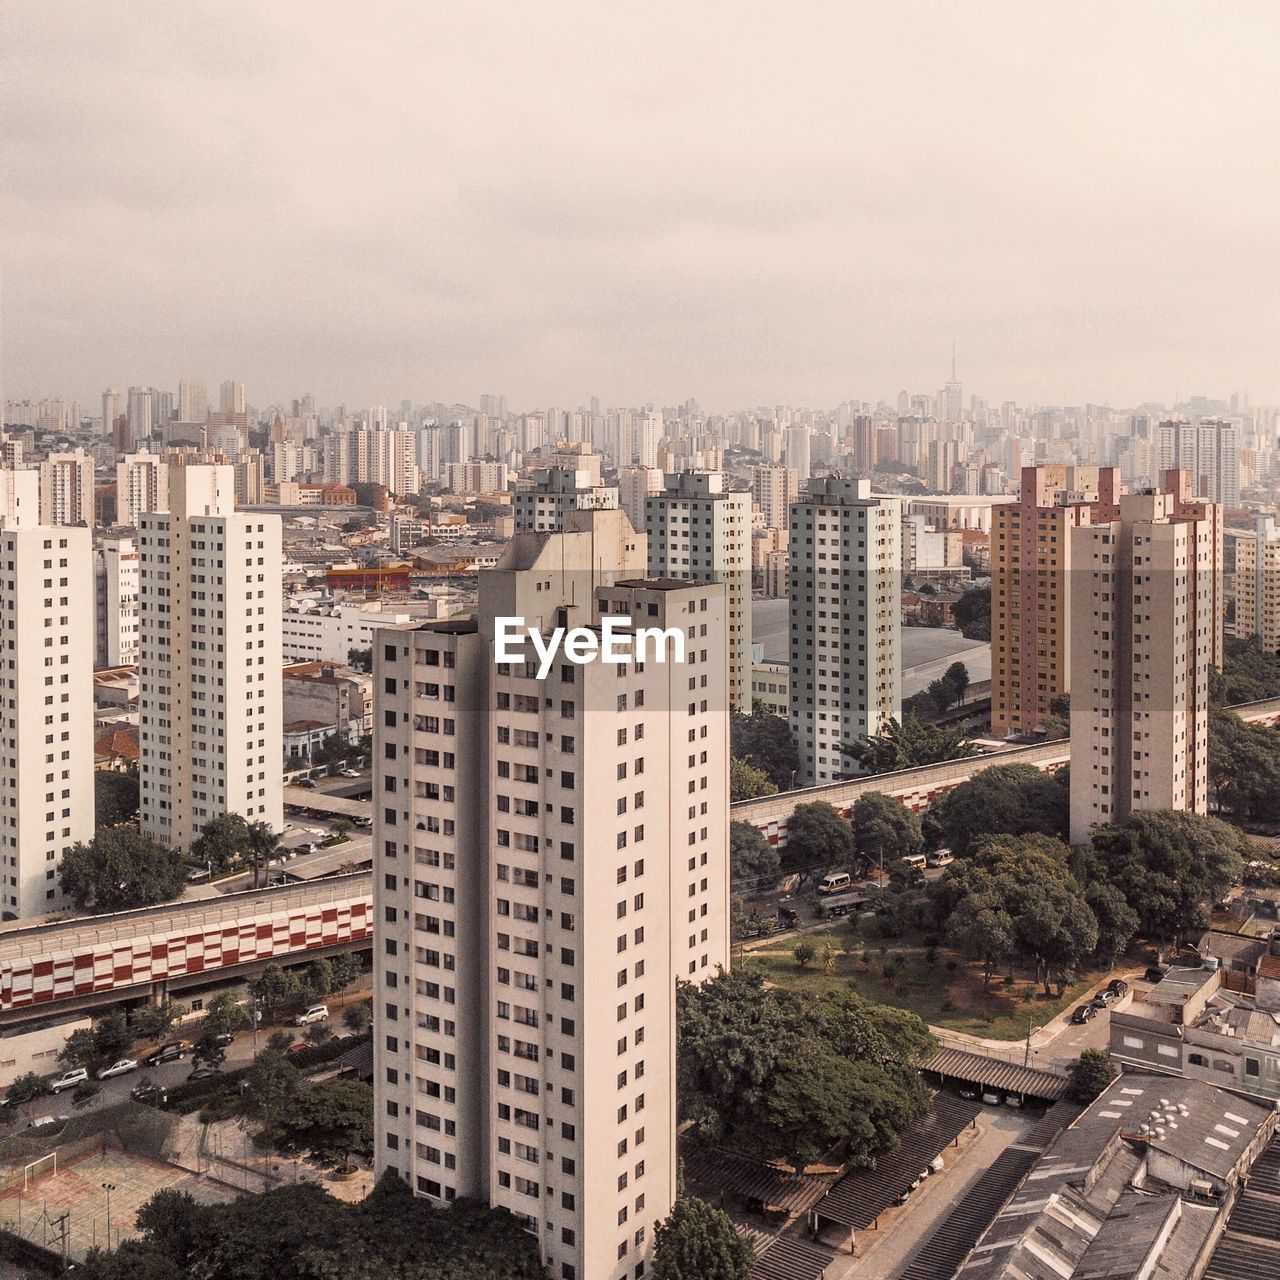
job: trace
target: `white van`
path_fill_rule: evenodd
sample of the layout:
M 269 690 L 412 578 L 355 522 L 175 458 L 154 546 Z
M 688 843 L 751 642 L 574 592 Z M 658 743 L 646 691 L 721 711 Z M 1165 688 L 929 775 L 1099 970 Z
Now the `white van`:
M 852 883 L 852 878 L 848 872 L 833 872 L 824 876 L 817 886 L 818 893 L 825 895 L 840 892 L 848 889 Z
M 926 856 L 923 854 L 912 854 L 904 856 L 903 861 L 909 866 L 916 869 L 924 869 L 926 866 Z
M 309 1007 L 294 1017 L 293 1022 L 294 1026 L 302 1026 L 322 1022 L 328 1019 L 329 1011 L 326 1004 L 317 1004 Z

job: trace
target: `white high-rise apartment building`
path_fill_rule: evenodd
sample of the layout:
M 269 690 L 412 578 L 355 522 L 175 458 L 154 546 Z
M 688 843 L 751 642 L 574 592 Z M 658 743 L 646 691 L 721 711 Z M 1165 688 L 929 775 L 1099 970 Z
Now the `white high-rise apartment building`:
M 375 1163 L 441 1204 L 466 1195 L 509 1209 L 537 1237 L 547 1272 L 558 1280 L 633 1280 L 650 1258 L 654 1221 L 668 1214 L 676 1192 L 675 983 L 710 978 L 728 961 L 728 719 L 724 702 L 724 592 L 720 585 L 644 581 L 644 546 L 619 512 L 569 512 L 561 535 L 517 534 L 498 569 L 481 573 L 478 617 L 380 632 L 376 646 L 376 910 Z M 494 665 L 495 618 L 520 616 L 545 636 L 557 626 L 595 626 L 604 615 L 685 633 L 687 661 L 572 664 L 561 655 L 543 681 L 523 662 Z
M 900 595 L 901 571 L 901 502 L 895 498 L 871 496 L 870 481 L 826 476 L 790 507 L 789 552 L 789 629 L 791 726 L 800 756 L 799 784 L 829 782 L 855 771 L 855 763 L 840 749 L 881 732 L 889 720 L 901 717 Z
M 779 465 L 764 465 L 752 469 L 752 499 L 755 507 L 761 514 L 764 527 L 770 529 L 786 529 L 788 525 L 788 508 L 798 495 L 798 485 L 796 472 L 793 468 Z
M 1192 473 L 1192 494 L 1214 503 L 1230 507 L 1240 505 L 1239 451 L 1239 432 L 1234 422 L 1205 419 L 1197 423 L 1175 420 L 1160 422 L 1156 428 L 1155 462 L 1159 477 L 1171 470 L 1182 470 Z
M 79 525 L 92 528 L 94 522 L 94 459 L 82 450 L 77 450 L 73 453 L 51 454 L 40 462 L 40 523 L 50 526 Z
M 234 510 L 234 467 L 193 465 L 172 469 L 169 512 L 144 514 L 140 521 L 140 744 L 142 832 L 172 847 L 186 850 L 212 817 L 231 811 L 279 830 L 282 823 L 282 709 L 280 620 L 281 534 L 279 517 Z
M 812 476 L 810 431 L 808 425 L 787 426 L 784 433 L 784 447 L 787 467 L 795 472 L 798 485 L 804 487 Z
M 139 524 L 141 515 L 146 512 L 162 512 L 168 509 L 169 497 L 169 465 L 156 455 L 142 452 L 126 456 L 116 464 L 117 506 L 117 525 L 135 527 Z
M 92 634 L 84 619 L 84 605 L 92 590 L 91 533 L 89 528 L 22 526 L 8 516 L 0 524 L 0 624 L 3 628 L 4 695 L 0 700 L 0 918 L 11 919 L 53 912 L 66 905 L 57 880 L 58 863 L 74 843 L 91 839 L 94 832 Z
M 724 474 L 683 472 L 667 476 L 665 490 L 646 499 L 646 530 L 648 541 L 648 573 L 653 577 L 724 583 L 727 591 L 727 627 L 729 698 L 731 706 L 748 713 L 751 705 L 750 617 L 751 601 L 751 560 L 750 495 L 727 490 Z
M 1235 595 L 1234 636 L 1242 638 L 1252 638 L 1263 653 L 1280 654 L 1280 533 L 1273 516 L 1258 516 L 1252 536 L 1235 537 Z
M 646 524 L 645 503 L 647 498 L 663 491 L 665 475 L 659 468 L 633 466 L 622 468 L 619 472 L 620 504 L 637 532 L 644 530 Z
M 1157 808 L 1206 812 L 1208 792 L 1208 677 L 1215 655 L 1216 514 L 1178 516 L 1176 493 L 1121 495 L 1118 519 L 1071 529 L 1071 736 L 1070 837 L 1073 843 L 1087 840 L 1092 826 L 1123 822 L 1133 812 Z
M 117 417 L 126 413 L 125 402 L 120 392 L 116 389 L 108 389 L 103 392 L 102 401 L 103 435 L 111 437 Z
M 94 549 L 95 603 L 95 642 L 94 665 L 101 668 L 135 664 L 139 662 L 139 607 L 140 561 L 135 539 L 127 535 L 108 535 L 98 538 Z
M 208 398 L 207 385 L 204 380 L 187 378 L 179 381 L 178 419 L 184 423 L 205 423 L 208 417 Z
M 567 444 L 560 447 L 552 457 L 552 465 L 537 470 L 532 484 L 517 489 L 513 496 L 514 527 L 516 532 L 557 532 L 564 528 L 567 513 L 576 510 L 615 510 L 619 508 L 619 492 L 617 487 L 604 484 L 601 477 L 601 458 L 585 444 Z
M 241 414 L 245 412 L 245 387 L 242 381 L 229 379 L 222 382 L 220 388 L 220 411 Z

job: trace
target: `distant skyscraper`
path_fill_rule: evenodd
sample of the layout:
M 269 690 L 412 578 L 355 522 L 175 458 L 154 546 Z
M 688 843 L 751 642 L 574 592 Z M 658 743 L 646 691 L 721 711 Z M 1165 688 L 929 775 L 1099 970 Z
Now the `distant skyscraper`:
M 645 503 L 647 498 L 662 491 L 665 481 L 664 474 L 659 469 L 634 466 L 620 469 L 619 476 L 620 504 L 637 532 L 644 531 L 646 524 Z
M 117 525 L 137 527 L 144 512 L 162 512 L 168 510 L 169 492 L 169 465 L 156 455 L 145 452 L 127 455 L 116 464 L 116 485 Z
M 132 441 L 141 441 L 150 437 L 153 429 L 152 414 L 153 410 L 152 389 L 148 387 L 134 387 L 129 388 L 127 410 L 129 431 Z
M 202 379 L 180 379 L 179 386 L 179 398 L 178 419 L 184 423 L 204 423 L 208 416 L 208 403 L 207 384 Z
M 584 443 L 563 444 L 550 458 L 551 466 L 537 470 L 532 484 L 517 488 L 513 498 L 515 532 L 555 532 L 564 529 L 565 514 L 572 510 L 600 510 L 619 509 L 620 503 L 618 487 L 604 484 L 601 478 L 601 458 Z
M 283 819 L 281 771 L 282 751 L 280 602 L 281 538 L 279 517 L 234 511 L 234 467 L 189 465 L 171 469 L 169 511 L 140 516 L 140 744 L 142 832 L 186 851 L 211 818 L 230 811 L 280 830 Z
M 239 414 L 245 413 L 245 387 L 243 382 L 229 379 L 222 382 L 220 388 L 220 411 Z
M 811 482 L 811 490 L 790 507 L 789 628 L 791 728 L 800 754 L 799 784 L 828 782 L 855 771 L 854 762 L 840 749 L 881 732 L 889 720 L 901 718 L 900 614 L 901 506 L 897 499 L 873 497 L 868 480 L 829 477 Z
M 752 468 L 752 499 L 756 510 L 760 512 L 764 527 L 771 529 L 786 529 L 788 525 L 788 507 L 798 497 L 798 485 L 796 472 L 790 467 L 778 465 L 766 465 Z
M 81 525 L 91 528 L 95 523 L 94 492 L 94 460 L 81 449 L 71 453 L 51 454 L 40 462 L 40 522 L 48 526 Z
M 139 659 L 139 624 L 138 613 L 139 591 L 139 556 L 135 539 L 128 535 L 109 534 L 100 537 L 94 547 L 95 603 L 95 643 L 94 664 L 98 667 L 115 667 L 137 663 Z
M 1235 596 L 1234 633 L 1236 637 L 1252 639 L 1263 653 L 1280 654 L 1280 531 L 1273 516 L 1258 516 L 1252 535 L 1235 538 Z
M 127 413 L 126 404 L 119 390 L 113 389 L 108 389 L 103 392 L 102 401 L 103 435 L 110 438 L 113 434 L 117 418 Z
M 964 419 L 963 405 L 962 384 L 958 378 L 956 372 L 955 347 L 953 342 L 951 377 L 945 385 L 942 398 L 943 402 L 942 409 L 944 423 L 956 423 Z
M 1072 527 L 1071 620 L 1071 771 L 1070 840 L 1082 843 L 1095 825 L 1123 822 L 1132 812 L 1159 808 L 1206 813 L 1208 792 L 1209 671 L 1213 661 L 1215 578 L 1213 519 L 1177 516 L 1174 493 L 1122 495 L 1117 519 Z
M 1240 444 L 1236 425 L 1231 422 L 1206 419 L 1197 423 L 1175 420 L 1162 421 L 1156 428 L 1156 468 L 1159 475 L 1171 470 L 1188 471 L 1192 477 L 1192 493 L 1208 501 L 1230 507 L 1238 506 L 1240 501 L 1239 461 Z
M 751 707 L 750 613 L 751 589 L 750 495 L 728 490 L 723 473 L 683 473 L 667 476 L 664 490 L 645 499 L 649 575 L 653 577 L 724 583 L 727 593 L 728 688 L 730 705 L 746 713 Z
M 802 490 L 812 475 L 810 447 L 810 431 L 807 425 L 794 425 L 786 428 L 784 435 L 785 464 L 796 474 L 797 483 Z

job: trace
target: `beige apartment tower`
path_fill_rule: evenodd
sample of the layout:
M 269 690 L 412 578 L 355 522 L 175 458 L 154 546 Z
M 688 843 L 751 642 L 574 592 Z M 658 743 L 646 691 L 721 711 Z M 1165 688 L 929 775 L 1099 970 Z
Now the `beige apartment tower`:
M 1122 822 L 1134 811 L 1160 809 L 1206 812 L 1208 791 L 1208 683 L 1215 642 L 1218 563 L 1215 557 L 1215 514 L 1179 515 L 1176 493 L 1122 495 L 1117 518 L 1072 530 L 1071 618 L 1072 644 L 1070 839 L 1084 842 L 1094 826 Z
M 186 850 L 211 818 L 229 812 L 282 829 L 281 534 L 279 517 L 234 510 L 234 469 L 227 465 L 192 465 L 171 468 L 169 512 L 142 514 L 139 531 L 139 605 L 141 830 L 170 847 Z
M 668 1214 L 676 1192 L 675 991 L 677 981 L 702 981 L 728 963 L 727 758 L 724 586 L 644 578 L 644 543 L 620 511 L 568 512 L 561 534 L 517 534 L 497 569 L 481 573 L 478 617 L 382 630 L 375 640 L 375 887 L 378 923 L 375 1006 L 376 1167 L 396 1171 L 421 1194 L 443 1203 L 467 1195 L 509 1209 L 538 1239 L 548 1274 L 559 1280 L 635 1280 L 649 1264 L 654 1221 Z M 562 651 L 542 680 L 535 661 L 496 662 L 497 619 L 508 616 L 548 636 L 558 626 L 600 628 L 602 618 L 625 618 L 638 627 L 680 630 L 687 661 L 570 662 Z
M 1262 652 L 1270 654 L 1280 653 L 1280 533 L 1273 516 L 1257 517 L 1253 534 L 1235 539 L 1235 606 L 1233 631 L 1236 637 L 1251 639 Z

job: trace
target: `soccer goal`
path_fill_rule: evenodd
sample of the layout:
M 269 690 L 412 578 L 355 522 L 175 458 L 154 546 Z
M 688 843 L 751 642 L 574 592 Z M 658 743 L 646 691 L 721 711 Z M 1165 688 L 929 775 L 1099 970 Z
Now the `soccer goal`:
M 57 1153 L 54 1151 L 24 1166 L 23 1175 L 23 1186 L 24 1192 L 42 1176 L 56 1175 L 57 1169 Z

